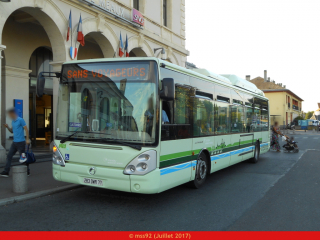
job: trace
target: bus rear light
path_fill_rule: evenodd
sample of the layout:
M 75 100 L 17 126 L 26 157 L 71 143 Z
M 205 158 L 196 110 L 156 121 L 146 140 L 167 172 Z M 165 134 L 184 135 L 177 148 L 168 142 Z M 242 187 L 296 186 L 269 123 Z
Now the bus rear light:
M 157 160 L 156 151 L 154 150 L 150 150 L 140 155 L 130 162 L 127 166 L 124 171 L 124 174 L 131 175 L 144 175 L 156 169 L 157 164 Z

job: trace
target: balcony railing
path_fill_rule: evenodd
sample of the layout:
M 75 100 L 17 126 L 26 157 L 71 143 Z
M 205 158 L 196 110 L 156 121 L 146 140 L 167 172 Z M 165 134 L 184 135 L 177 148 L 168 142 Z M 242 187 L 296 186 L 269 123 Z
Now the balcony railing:
M 293 110 L 299 111 L 299 107 L 295 105 L 292 105 Z

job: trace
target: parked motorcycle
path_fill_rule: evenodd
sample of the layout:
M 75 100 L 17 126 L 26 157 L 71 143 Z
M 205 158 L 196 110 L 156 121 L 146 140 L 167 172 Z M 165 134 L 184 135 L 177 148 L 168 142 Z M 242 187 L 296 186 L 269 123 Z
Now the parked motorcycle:
M 287 124 L 286 129 L 290 130 L 294 130 L 295 129 L 295 125 L 293 124 Z

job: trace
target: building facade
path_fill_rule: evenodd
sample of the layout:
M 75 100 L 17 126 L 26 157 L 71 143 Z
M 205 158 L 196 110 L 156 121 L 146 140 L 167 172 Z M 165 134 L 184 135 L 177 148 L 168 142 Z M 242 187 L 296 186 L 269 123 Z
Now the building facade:
M 276 120 L 280 125 L 286 125 L 291 123 L 296 117 L 301 115 L 303 111 L 301 111 L 303 99 L 302 99 L 288 89 L 275 89 L 273 90 L 264 90 L 262 91 L 266 94 L 264 95 L 269 99 L 270 113 L 271 125 L 272 123 L 273 125 Z
M 60 71 L 64 62 L 73 60 L 70 54 L 70 47 L 77 48 L 78 53 L 74 60 L 119 57 L 118 51 L 120 43 L 120 33 L 124 44 L 128 38 L 128 52 L 130 57 L 155 56 L 184 67 L 189 53 L 185 48 L 185 0 L 114 0 L 110 1 L 106 0 L 15 0 L 10 2 L 0 2 L 0 23 L 1 83 L 1 124 L 9 121 L 5 116 L 5 110 L 20 102 L 22 114 L 29 127 L 33 142 L 37 144 L 36 139 L 43 139 L 46 133 L 53 129 L 56 112 L 58 81 L 53 78 L 45 84 L 45 95 L 41 98 L 36 97 L 36 78 L 41 71 Z M 1 125 L 1 143 L 2 147 L 8 147 L 12 135 Z M 82 19 L 82 31 L 84 35 L 85 45 L 81 46 L 77 40 L 77 31 L 80 15 Z M 67 37 L 70 13 L 71 11 L 72 29 L 68 42 Z
M 293 92 L 286 88 L 286 86 L 281 83 L 277 83 L 269 78 L 267 76 L 267 72 L 265 69 L 264 74 L 264 78 L 258 77 L 251 79 L 249 75 L 245 76 L 247 80 L 255 84 L 258 88 L 264 92 L 266 97 L 269 99 L 270 115 L 270 121 L 272 125 L 277 121 L 279 124 L 284 126 L 292 122 L 297 116 L 301 116 L 303 112 L 302 111 L 302 104 L 303 100 Z

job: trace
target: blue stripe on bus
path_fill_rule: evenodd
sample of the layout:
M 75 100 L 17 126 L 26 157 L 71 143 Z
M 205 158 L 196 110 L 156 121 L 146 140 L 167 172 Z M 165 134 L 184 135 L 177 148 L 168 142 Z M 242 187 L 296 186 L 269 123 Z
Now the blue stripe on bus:
M 191 167 L 195 167 L 197 162 L 196 160 L 194 161 L 185 163 L 173 166 L 166 168 L 161 169 L 160 171 L 160 175 L 164 175 L 182 170 L 187 169 Z M 211 156 L 211 161 L 213 161 L 225 158 L 230 156 L 237 155 L 238 155 L 245 152 L 250 151 L 255 149 L 255 146 L 251 146 L 253 147 L 249 147 L 241 149 L 240 149 L 226 153 L 224 153 L 217 155 Z M 270 145 L 267 143 L 263 143 L 265 144 L 260 144 L 260 147 L 266 146 Z

